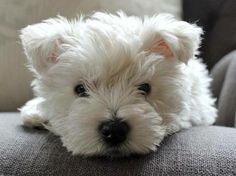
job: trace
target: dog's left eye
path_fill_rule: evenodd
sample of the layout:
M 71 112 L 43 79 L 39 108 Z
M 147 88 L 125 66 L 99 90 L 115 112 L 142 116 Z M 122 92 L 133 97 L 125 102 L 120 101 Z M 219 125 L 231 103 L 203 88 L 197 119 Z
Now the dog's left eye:
M 147 95 L 151 92 L 151 88 L 150 84 L 146 83 L 142 84 L 138 86 L 138 90 L 142 91 L 141 94 L 146 95 Z
M 88 97 L 89 96 L 86 89 L 83 84 L 77 84 L 79 85 L 75 86 L 74 90 L 77 95 L 81 97 Z

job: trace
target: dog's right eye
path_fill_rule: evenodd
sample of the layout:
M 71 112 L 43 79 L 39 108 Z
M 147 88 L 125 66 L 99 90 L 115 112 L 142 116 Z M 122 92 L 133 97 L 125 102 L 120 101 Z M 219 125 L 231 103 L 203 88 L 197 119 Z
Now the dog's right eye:
M 144 84 L 139 85 L 138 90 L 140 90 L 142 95 L 148 95 L 150 93 L 151 89 L 151 88 L 150 84 L 146 83 L 142 83 Z
M 86 89 L 83 84 L 77 84 L 79 85 L 75 86 L 74 91 L 78 96 L 83 97 L 88 97 L 89 96 Z

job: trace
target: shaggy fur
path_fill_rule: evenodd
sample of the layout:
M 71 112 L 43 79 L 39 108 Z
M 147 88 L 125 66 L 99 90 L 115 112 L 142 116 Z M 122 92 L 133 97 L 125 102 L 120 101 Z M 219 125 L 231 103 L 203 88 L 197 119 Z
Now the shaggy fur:
M 116 152 L 122 155 L 128 155 L 132 153 L 147 153 L 151 151 L 155 151 L 162 140 L 167 135 L 197 125 L 211 125 L 215 120 L 217 111 L 214 106 L 215 101 L 209 90 L 210 79 L 204 64 L 200 60 L 195 58 L 200 41 L 201 28 L 183 21 L 178 21 L 168 14 L 161 14 L 141 19 L 133 16 L 127 16 L 121 12 L 115 15 L 98 12 L 86 19 L 82 16 L 77 19 L 70 21 L 62 17 L 53 18 L 46 20 L 41 23 L 28 26 L 21 31 L 21 38 L 25 53 L 29 61 L 30 69 L 35 76 L 32 86 L 36 97 L 21 108 L 21 115 L 26 126 L 34 127 L 43 125 L 51 131 L 60 136 L 64 146 L 74 154 L 91 155 L 111 155 Z M 122 145 L 115 147 L 109 147 L 103 141 L 97 129 L 101 122 L 114 118 L 114 114 L 128 123 L 131 128 L 126 140 Z M 74 93 L 74 87 L 79 84 L 85 85 L 89 97 L 80 97 Z M 138 86 L 148 82 L 151 86 L 151 93 L 145 96 L 138 90 Z

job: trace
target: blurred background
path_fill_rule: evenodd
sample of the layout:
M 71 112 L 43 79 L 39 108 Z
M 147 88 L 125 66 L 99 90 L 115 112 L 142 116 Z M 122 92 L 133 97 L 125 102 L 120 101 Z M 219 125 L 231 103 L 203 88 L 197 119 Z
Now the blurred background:
M 95 11 L 102 11 L 115 12 L 121 9 L 129 15 L 134 15 L 138 16 L 151 15 L 158 13 L 165 12 L 173 14 L 176 18 L 185 20 L 189 22 L 194 22 L 203 27 L 205 33 L 203 43 L 201 49 L 201 56 L 207 64 L 209 69 L 213 67 L 217 61 L 221 59 L 225 55 L 236 48 L 236 0 L 145 0 L 59 0 L 0 0 L 0 111 L 16 111 L 17 107 L 21 106 L 29 99 L 33 96 L 30 86 L 32 76 L 25 67 L 26 61 L 19 39 L 19 30 L 27 25 L 39 22 L 50 17 L 54 17 L 59 14 L 71 18 L 76 17 L 77 14 L 90 14 Z
M 30 86 L 30 82 L 32 81 L 32 74 L 25 68 L 26 61 L 19 38 L 19 30 L 27 25 L 40 22 L 42 20 L 50 17 L 54 17 L 59 14 L 69 18 L 73 18 L 80 14 L 85 14 L 89 15 L 95 11 L 102 11 L 115 12 L 119 10 L 122 10 L 130 15 L 144 16 L 145 15 L 151 15 L 162 12 L 166 12 L 174 14 L 177 18 L 181 18 L 182 9 L 180 0 L 149 0 L 145 1 L 141 0 L 0 0 L 0 111 L 16 111 L 17 107 L 21 106 L 29 99 L 33 96 Z

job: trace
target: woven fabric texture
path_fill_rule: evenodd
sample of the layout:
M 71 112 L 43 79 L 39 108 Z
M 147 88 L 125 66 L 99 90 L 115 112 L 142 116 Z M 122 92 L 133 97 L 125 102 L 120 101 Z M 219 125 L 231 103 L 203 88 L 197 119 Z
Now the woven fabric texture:
M 236 175 L 236 130 L 232 128 L 211 126 L 213 127 L 195 127 L 175 134 L 165 139 L 157 152 L 142 156 L 133 156 L 128 158 L 116 159 L 112 159 L 99 157 L 95 158 L 87 158 L 79 156 L 71 156 L 62 145 L 59 138 L 46 131 L 34 130 L 30 130 L 22 127 L 18 113 L 0 113 L 0 175 L 12 175 L 16 176 L 20 175 L 29 176 L 45 175 L 49 176 L 52 175 L 95 176 L 117 176 L 142 175 L 146 176 L 159 175 L 184 175 L 188 176 L 197 175 L 224 175 L 231 176 Z

